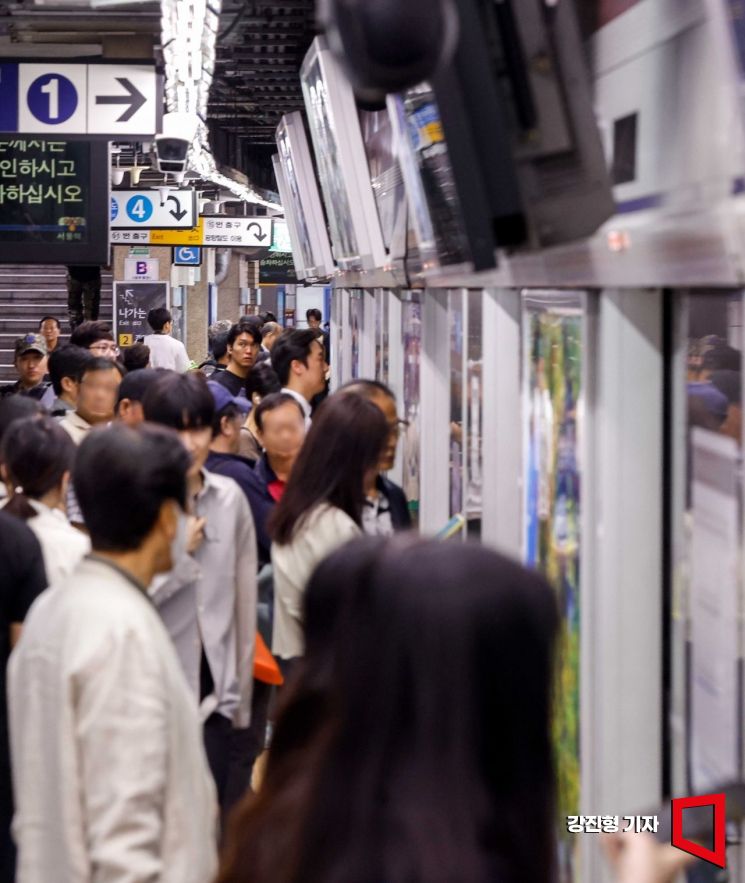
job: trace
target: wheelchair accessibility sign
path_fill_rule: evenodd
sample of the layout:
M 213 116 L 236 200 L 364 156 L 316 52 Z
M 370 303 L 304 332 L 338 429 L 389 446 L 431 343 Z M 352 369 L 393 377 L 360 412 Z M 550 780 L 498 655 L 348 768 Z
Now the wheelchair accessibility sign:
M 197 266 L 201 265 L 202 256 L 200 247 L 192 246 L 179 246 L 173 248 L 173 264 L 177 266 Z

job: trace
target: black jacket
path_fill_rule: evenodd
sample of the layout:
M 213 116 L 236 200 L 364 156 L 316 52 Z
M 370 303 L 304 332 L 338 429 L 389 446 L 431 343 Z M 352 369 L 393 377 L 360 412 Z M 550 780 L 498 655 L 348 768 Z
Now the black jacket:
M 395 531 L 400 531 L 410 529 L 412 525 L 411 518 L 406 497 L 402 488 L 383 476 L 378 476 L 377 483 L 378 490 L 387 497 L 390 507 L 391 522 Z

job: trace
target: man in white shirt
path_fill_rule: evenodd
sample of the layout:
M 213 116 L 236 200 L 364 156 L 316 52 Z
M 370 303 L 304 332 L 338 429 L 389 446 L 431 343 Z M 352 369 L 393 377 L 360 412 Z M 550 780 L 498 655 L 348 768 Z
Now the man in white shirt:
M 246 746 L 251 742 L 249 729 L 253 683 L 253 663 L 257 618 L 257 564 L 255 530 L 250 508 L 238 484 L 231 478 L 211 473 L 204 468 L 213 434 L 216 407 L 204 377 L 196 371 L 183 375 L 164 372 L 147 390 L 142 401 L 145 420 L 175 429 L 192 458 L 187 478 L 190 510 L 202 523 L 203 541 L 176 560 L 172 571 L 150 587 L 149 594 L 173 640 L 202 719 L 207 757 L 216 783 L 220 805 L 225 813 L 250 787 L 251 758 Z
M 157 308 L 149 311 L 147 320 L 154 333 L 145 336 L 144 342 L 150 349 L 150 368 L 164 368 L 183 373 L 189 369 L 190 361 L 183 343 L 171 336 L 173 327 L 172 316 L 167 308 Z
M 45 592 L 32 608 L 7 670 L 12 766 L 16 805 L 14 832 L 19 849 L 17 883 L 90 883 L 94 881 L 202 883 L 213 879 L 216 869 L 216 805 L 194 702 L 169 636 L 145 591 L 155 575 L 168 570 L 184 544 L 188 455 L 174 433 L 150 426 L 135 430 L 120 426 L 91 433 L 80 446 L 75 469 L 75 490 L 90 530 L 93 554 L 81 562 L 71 576 Z M 126 514 L 111 501 L 127 501 Z
M 274 345 L 271 354 L 271 363 L 282 386 L 282 392 L 292 395 L 300 404 L 305 416 L 306 430 L 311 426 L 311 400 L 325 389 L 325 376 L 327 368 L 323 345 L 317 331 L 310 329 L 293 329 L 284 332 Z

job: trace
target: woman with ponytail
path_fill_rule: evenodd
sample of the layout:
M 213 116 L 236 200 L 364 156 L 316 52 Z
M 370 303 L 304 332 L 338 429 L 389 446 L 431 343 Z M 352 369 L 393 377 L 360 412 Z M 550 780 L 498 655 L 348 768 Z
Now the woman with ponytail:
M 73 441 L 56 420 L 46 416 L 37 416 L 14 421 L 3 438 L 1 455 L 2 471 L 10 499 L 4 508 L 5 512 L 26 521 L 39 540 L 42 550 L 48 582 L 52 585 L 72 571 L 81 558 L 90 551 L 90 543 L 87 536 L 71 526 L 66 516 L 64 507 L 69 480 L 76 449 Z

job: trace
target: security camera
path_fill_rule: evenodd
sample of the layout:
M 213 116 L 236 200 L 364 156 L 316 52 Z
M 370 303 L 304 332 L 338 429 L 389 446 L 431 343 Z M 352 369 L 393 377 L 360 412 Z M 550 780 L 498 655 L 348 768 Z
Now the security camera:
M 155 137 L 155 145 L 158 170 L 162 173 L 184 173 L 187 169 L 187 158 L 189 150 L 195 138 L 198 124 L 198 119 L 195 113 L 173 112 L 164 114 L 162 132 Z

